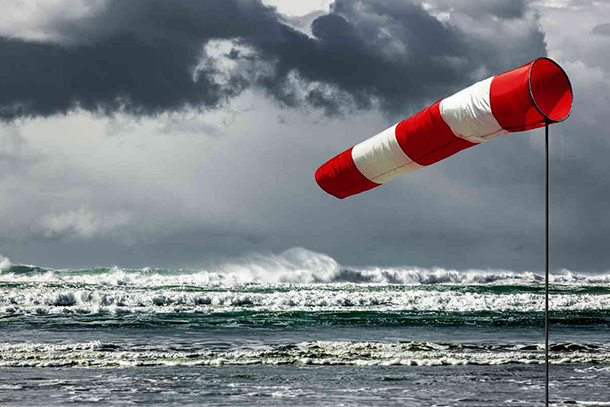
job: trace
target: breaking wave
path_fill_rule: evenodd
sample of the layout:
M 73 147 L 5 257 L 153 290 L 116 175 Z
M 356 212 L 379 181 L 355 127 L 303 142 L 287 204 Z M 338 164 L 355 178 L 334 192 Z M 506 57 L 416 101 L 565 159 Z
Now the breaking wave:
M 295 247 L 278 255 L 251 255 L 238 261 L 228 262 L 203 270 L 168 270 L 147 268 L 135 269 L 128 269 L 116 267 L 106 268 L 55 270 L 26 265 L 13 265 L 6 257 L 0 257 L 0 283 L 7 282 L 36 283 L 120 285 L 130 285 L 146 287 L 157 286 L 188 285 L 210 287 L 228 287 L 258 284 L 323 284 L 336 283 L 426 285 L 436 284 L 459 285 L 527 285 L 542 283 L 544 279 L 543 274 L 527 271 L 520 272 L 500 270 L 458 270 L 439 268 L 401 267 L 369 267 L 359 268 L 342 266 L 330 256 Z M 582 285 L 610 285 L 610 273 L 594 274 L 577 273 L 566 270 L 551 275 L 551 282 L 555 284 Z
M 381 365 L 420 366 L 533 364 L 544 364 L 543 344 L 464 344 L 421 342 L 360 342 L 338 341 L 312 341 L 297 343 L 245 346 L 237 347 L 201 347 L 197 349 L 189 347 L 150 345 L 119 345 L 94 341 L 84 343 L 62 344 L 0 344 L 0 367 L 107 367 L 259 365 L 263 364 L 274 365 L 290 364 L 299 365 L 344 365 L 367 366 Z M 610 349 L 604 344 L 558 343 L 551 346 L 550 360 L 552 364 L 589 364 L 604 365 L 610 363 Z
M 0 288 L 0 312 L 11 314 L 77 314 L 107 312 L 119 313 L 197 313 L 255 311 L 282 312 L 307 311 L 411 311 L 428 312 L 432 311 L 449 312 L 535 312 L 543 309 L 543 296 L 539 293 L 520 292 L 504 294 L 455 290 L 405 289 L 398 287 L 386 287 L 382 289 L 353 291 L 349 286 L 339 290 L 336 286 L 318 286 L 294 289 L 274 289 L 269 287 L 261 292 L 235 291 L 186 291 L 180 287 L 155 291 L 123 288 L 84 289 L 53 288 L 42 286 L 16 290 L 12 288 Z M 551 309 L 558 311 L 610 311 L 610 294 L 576 294 L 554 294 L 551 299 Z

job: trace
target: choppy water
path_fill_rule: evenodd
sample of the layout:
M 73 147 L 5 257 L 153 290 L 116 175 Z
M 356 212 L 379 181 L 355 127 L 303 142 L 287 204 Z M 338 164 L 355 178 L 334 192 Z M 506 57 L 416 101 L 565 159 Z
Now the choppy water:
M 55 270 L 14 264 L 0 258 L 0 405 L 43 405 L 136 403 L 166 405 L 362 405 L 457 406 L 542 405 L 543 369 L 543 277 L 529 272 L 428 270 L 416 268 L 343 268 L 331 258 L 298 248 L 279 255 L 257 256 L 203 270 L 122 269 L 117 267 L 70 270 Z M 610 275 L 563 272 L 553 274 L 551 304 L 551 346 L 552 397 L 556 405 L 610 405 Z

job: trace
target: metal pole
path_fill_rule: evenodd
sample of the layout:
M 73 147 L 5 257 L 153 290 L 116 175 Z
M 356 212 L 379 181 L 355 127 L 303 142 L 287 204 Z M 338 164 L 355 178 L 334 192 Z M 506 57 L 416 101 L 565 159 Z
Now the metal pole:
M 545 165 L 546 169 L 545 192 L 545 258 L 545 311 L 544 315 L 545 323 L 545 406 L 549 407 L 549 320 L 548 316 L 549 312 L 549 241 L 550 237 L 549 222 L 549 121 L 545 120 Z

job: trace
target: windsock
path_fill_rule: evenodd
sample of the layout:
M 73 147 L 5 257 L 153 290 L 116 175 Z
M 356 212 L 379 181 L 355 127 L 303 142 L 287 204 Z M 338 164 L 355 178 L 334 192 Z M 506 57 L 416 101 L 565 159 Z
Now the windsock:
M 315 178 L 319 186 L 328 193 L 340 199 L 366 191 L 381 185 L 402 174 L 410 172 L 435 163 L 465 149 L 507 133 L 529 130 L 565 120 L 572 111 L 573 95 L 571 85 L 567 75 L 557 63 L 548 58 L 539 58 L 518 68 L 481 81 L 453 95 L 439 101 L 408 118 L 336 156 L 324 164 L 316 171 Z

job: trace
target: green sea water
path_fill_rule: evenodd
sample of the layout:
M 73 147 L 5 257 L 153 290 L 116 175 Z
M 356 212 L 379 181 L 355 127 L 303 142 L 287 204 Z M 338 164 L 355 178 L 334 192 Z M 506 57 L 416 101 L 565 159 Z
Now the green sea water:
M 257 260 L 202 270 L 124 269 L 117 267 L 81 269 L 61 269 L 5 264 L 0 273 L 0 405 L 106 405 L 132 403 L 148 405 L 264 405 L 445 406 L 540 406 L 543 395 L 543 288 L 541 276 L 529 272 L 428 270 L 416 268 L 342 268 L 326 258 L 310 258 L 304 253 L 292 253 L 288 259 Z M 551 392 L 555 405 L 610 405 L 610 274 L 554 273 L 551 288 Z

